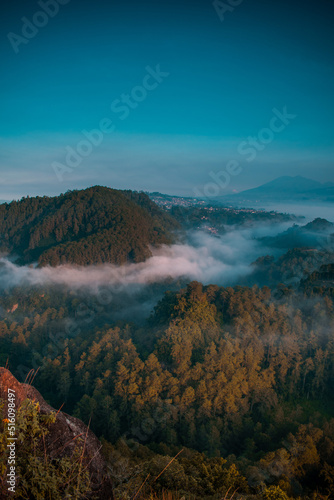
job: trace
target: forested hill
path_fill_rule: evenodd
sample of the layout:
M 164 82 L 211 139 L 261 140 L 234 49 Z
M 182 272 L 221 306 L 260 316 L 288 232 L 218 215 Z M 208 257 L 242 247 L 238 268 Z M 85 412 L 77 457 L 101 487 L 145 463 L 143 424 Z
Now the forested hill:
M 129 191 L 121 191 L 100 186 L 96 186 L 83 190 L 70 191 L 55 197 L 41 197 L 27 198 L 0 205 L 0 251 L 19 256 L 19 263 L 29 263 L 38 261 L 39 265 L 47 265 L 56 266 L 63 263 L 70 263 L 84 265 L 107 262 L 118 264 L 143 261 L 151 255 L 149 246 L 173 242 L 172 231 L 178 227 L 177 222 L 152 202 L 146 194 Z

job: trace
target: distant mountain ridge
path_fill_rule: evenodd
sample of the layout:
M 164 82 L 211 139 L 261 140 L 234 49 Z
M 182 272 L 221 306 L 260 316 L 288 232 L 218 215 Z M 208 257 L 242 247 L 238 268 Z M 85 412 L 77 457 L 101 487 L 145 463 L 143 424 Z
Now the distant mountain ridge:
M 300 226 L 296 224 L 287 230 L 273 237 L 268 236 L 261 238 L 262 243 L 270 247 L 283 248 L 287 249 L 290 248 L 306 247 L 313 248 L 326 247 L 330 246 L 334 248 L 333 244 L 334 242 L 334 224 L 325 219 L 317 218 L 311 222 L 303 226 Z
M 84 265 L 108 262 L 115 264 L 123 264 L 127 262 L 141 262 L 151 255 L 150 247 L 173 242 L 172 231 L 178 227 L 178 223 L 148 198 L 147 194 L 130 191 L 121 191 L 99 186 L 82 190 L 70 191 L 59 196 L 26 198 L 0 205 L 0 252 L 19 257 L 19 263 L 27 263 L 38 262 L 40 266 L 48 265 L 55 266 L 65 263 Z
M 309 201 L 318 202 L 325 202 L 334 203 L 334 183 L 322 183 L 300 176 L 283 176 L 252 189 L 250 189 L 231 195 L 223 196 L 218 199 L 222 202 L 249 203 L 280 202 L 305 202 Z

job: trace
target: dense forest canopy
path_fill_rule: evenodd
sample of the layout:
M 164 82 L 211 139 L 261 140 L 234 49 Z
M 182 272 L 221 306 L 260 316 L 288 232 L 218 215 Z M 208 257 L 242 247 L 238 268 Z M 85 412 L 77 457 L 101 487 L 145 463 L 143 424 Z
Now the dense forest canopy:
M 22 382 L 32 369 L 37 373 L 33 383 L 48 402 L 87 423 L 101 440 L 114 484 L 117 500 L 133 498 L 147 499 L 148 491 L 162 499 L 163 490 L 168 490 L 177 500 L 222 499 L 229 493 L 236 500 L 328 500 L 333 498 L 334 484 L 334 268 L 333 225 L 322 218 L 299 227 L 292 216 L 258 211 L 208 207 L 176 207 L 164 210 L 153 203 L 146 194 L 95 187 L 80 191 L 72 191 L 58 197 L 28 198 L 0 206 L 1 249 L 17 261 L 8 267 L 8 259 L 0 264 L 0 364 L 7 367 Z M 59 273 L 60 269 L 44 267 L 68 263 L 67 270 L 88 274 L 100 266 L 80 267 L 98 263 L 133 264 L 116 269 L 138 269 L 151 254 L 151 248 L 174 242 L 158 262 L 163 263 L 171 247 L 183 248 L 190 259 L 206 258 L 217 264 L 224 253 L 233 265 L 239 264 L 233 255 L 239 245 L 246 245 L 246 252 L 255 247 L 261 256 L 249 264 L 231 286 L 188 279 L 186 271 L 173 278 L 166 273 L 155 279 L 149 274 L 141 281 L 113 281 L 97 282 L 94 272 L 91 279 L 73 287 L 70 279 L 53 283 L 38 275 L 35 281 L 16 281 L 15 272 Z M 247 239 L 237 238 L 234 247 L 227 244 L 229 235 L 259 227 L 271 228 L 268 236 L 250 231 Z M 213 247 L 211 253 L 194 253 L 190 237 L 195 234 Z M 34 262 L 43 270 L 21 265 Z M 167 262 L 172 266 L 178 255 Z
M 334 375 L 333 298 L 325 287 L 320 295 L 312 290 L 298 292 L 282 286 L 276 290 L 243 287 L 227 288 L 193 282 L 178 292 L 167 292 L 145 324 L 139 327 L 130 320 L 97 326 L 95 316 L 91 322 L 93 306 L 82 308 L 82 298 L 73 293 L 42 289 L 33 293 L 17 289 L 1 301 L 6 317 L 0 322 L 2 362 L 8 359 L 13 373 L 22 379 L 30 366 L 41 367 L 34 383 L 55 408 L 65 403 L 65 410 L 90 424 L 95 433 L 113 446 L 106 448 L 113 457 L 121 448 L 134 464 L 142 463 L 142 453 L 151 464 L 183 448 L 189 450 L 177 462 L 185 474 L 184 484 L 174 483 L 180 491 L 187 483 L 190 493 L 210 496 L 219 483 L 222 490 L 229 484 L 247 494 L 261 490 L 263 484 L 274 485 L 291 497 L 314 498 L 305 496 L 316 486 L 324 494 L 331 492 L 334 466 L 334 410 L 332 398 Z M 221 482 L 212 477 L 195 484 L 190 481 L 192 468 L 207 460 L 211 467 L 210 457 L 223 457 Z M 236 468 L 235 477 L 227 482 L 222 479 L 232 465 Z M 173 488 L 173 478 L 165 479 L 159 486 Z M 325 278 L 333 280 L 332 268 L 327 268 Z M 19 309 L 8 308 L 15 301 L 21 305 Z M 195 452 L 205 453 L 202 458 L 196 458 Z M 126 487 L 118 478 L 120 491 Z
M 131 261 L 138 262 L 145 260 L 151 254 L 149 246 L 172 242 L 173 238 L 171 231 L 177 229 L 178 225 L 171 217 L 160 209 L 143 193 L 118 190 L 97 186 L 79 191 L 71 191 L 56 197 L 42 197 L 28 198 L 0 205 L 0 250 L 14 256 L 19 256 L 22 263 L 29 263 L 38 261 L 39 265 L 47 265 L 55 266 L 65 263 L 84 265 L 106 262 L 120 264 Z
M 65 263 L 83 265 L 104 263 L 123 264 L 129 262 L 140 262 L 151 256 L 150 246 L 169 244 L 177 240 L 176 235 L 178 230 L 190 230 L 205 229 L 212 226 L 214 232 L 224 234 L 227 226 L 247 226 L 261 223 L 276 224 L 296 220 L 294 216 L 261 211 L 220 208 L 175 207 L 169 211 L 164 210 L 156 205 L 144 192 L 122 191 L 100 186 L 96 186 L 83 190 L 70 191 L 55 197 L 29 197 L 9 203 L 0 204 L 0 251 L 17 259 L 18 264 L 37 263 L 41 266 L 49 265 L 56 266 Z

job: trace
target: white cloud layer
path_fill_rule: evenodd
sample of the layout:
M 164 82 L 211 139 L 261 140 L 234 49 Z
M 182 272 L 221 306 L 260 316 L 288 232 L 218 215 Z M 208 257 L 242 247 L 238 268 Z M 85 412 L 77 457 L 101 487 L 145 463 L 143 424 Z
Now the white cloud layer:
M 101 286 L 119 286 L 129 289 L 133 286 L 156 282 L 161 282 L 169 278 L 176 279 L 183 278 L 200 281 L 205 284 L 214 283 L 223 285 L 232 284 L 237 280 L 251 272 L 250 264 L 259 256 L 264 254 L 265 250 L 254 238 L 255 234 L 262 235 L 269 229 L 259 228 L 256 233 L 247 230 L 231 232 L 222 237 L 215 237 L 202 232 L 197 232 L 190 235 L 189 243 L 162 247 L 153 251 L 153 256 L 142 263 L 119 266 L 108 264 L 83 267 L 77 266 L 63 265 L 56 268 L 48 267 L 38 268 L 31 266 L 19 266 L 5 258 L 0 259 L 0 275 L 2 288 L 26 284 L 35 285 L 64 285 L 74 289 L 85 287 L 97 289 Z

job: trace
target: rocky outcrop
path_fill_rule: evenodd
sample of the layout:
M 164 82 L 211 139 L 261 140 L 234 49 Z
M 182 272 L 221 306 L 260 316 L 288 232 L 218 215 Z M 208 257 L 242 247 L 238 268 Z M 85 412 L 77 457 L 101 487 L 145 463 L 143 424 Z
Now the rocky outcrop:
M 57 414 L 55 423 L 50 425 L 49 432 L 46 438 L 46 447 L 48 455 L 53 458 L 61 458 L 64 456 L 72 456 L 76 443 L 76 437 L 81 436 L 85 442 L 84 449 L 84 462 L 89 470 L 94 497 L 103 500 L 114 500 L 111 482 L 107 475 L 107 469 L 105 461 L 101 453 L 101 444 L 95 435 L 81 420 L 60 411 Z M 41 414 L 49 414 L 56 411 L 48 404 L 47 404 L 41 395 L 35 388 L 28 384 L 22 384 L 12 375 L 10 371 L 4 368 L 0 368 L 0 397 L 7 402 L 8 389 L 15 391 L 15 397 L 16 409 L 18 409 L 24 400 L 28 398 L 39 403 L 39 406 Z M 7 414 L 6 408 L 5 406 L 5 414 Z

